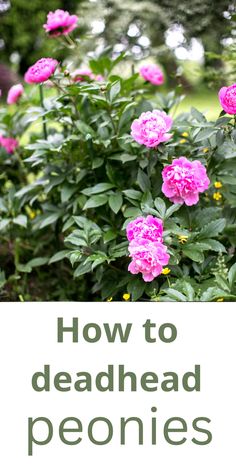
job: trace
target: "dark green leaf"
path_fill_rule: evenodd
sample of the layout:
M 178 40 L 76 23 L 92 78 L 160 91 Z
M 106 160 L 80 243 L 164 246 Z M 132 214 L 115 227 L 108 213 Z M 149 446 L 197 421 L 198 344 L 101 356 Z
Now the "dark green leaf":
M 109 205 L 112 210 L 115 214 L 117 214 L 121 207 L 123 202 L 123 198 L 121 193 L 120 192 L 116 192 L 116 193 L 109 196 Z
M 104 195 L 100 194 L 102 195 L 97 195 L 92 197 L 88 199 L 83 209 L 85 210 L 91 208 L 95 208 L 101 206 L 102 206 L 107 203 L 108 198 L 107 195 Z

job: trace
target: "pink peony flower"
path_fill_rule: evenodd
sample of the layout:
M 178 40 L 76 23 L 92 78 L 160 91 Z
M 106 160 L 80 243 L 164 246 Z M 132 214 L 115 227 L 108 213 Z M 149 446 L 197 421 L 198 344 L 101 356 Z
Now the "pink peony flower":
M 129 245 L 129 252 L 132 259 L 127 269 L 133 274 L 142 273 L 143 280 L 146 282 L 150 282 L 162 272 L 163 266 L 167 265 L 169 261 L 170 256 L 167 252 L 167 247 L 161 243 L 148 240 L 144 239 L 133 239 Z
M 77 26 L 78 17 L 75 15 L 71 15 L 66 11 L 59 9 L 57 9 L 57 10 L 53 12 L 49 12 L 47 16 L 47 23 L 43 25 L 44 28 L 49 35 L 54 37 L 62 35 L 66 35 L 73 31 Z
M 95 75 L 95 80 L 98 81 L 105 81 L 104 75 L 103 77 L 101 74 L 97 74 L 99 75 Z
M 9 89 L 7 99 L 7 104 L 13 104 L 17 102 L 24 92 L 24 88 L 23 88 L 22 84 L 16 84 Z
M 158 66 L 154 64 L 146 64 L 148 65 L 141 66 L 139 71 L 140 71 L 141 76 L 147 81 L 148 81 L 154 85 L 160 85 L 164 83 L 164 76 L 162 72 Z
M 18 146 L 19 144 L 17 140 L 13 138 L 9 137 L 5 137 L 1 135 L 0 136 L 0 146 L 4 147 L 7 153 L 9 154 L 13 154 L 15 150 Z
M 140 238 L 155 242 L 163 242 L 163 224 L 162 220 L 152 216 L 148 215 L 146 218 L 142 217 L 138 217 L 127 225 L 126 231 L 128 240 L 131 241 L 135 239 L 140 239 Z
M 236 83 L 228 87 L 222 87 L 219 91 L 219 100 L 222 107 L 225 112 L 229 114 L 236 114 Z
M 90 69 L 85 67 L 85 68 L 76 69 L 73 73 L 73 78 L 75 82 L 78 82 L 85 81 L 88 79 L 93 79 L 94 76 L 91 70 Z
M 173 121 L 171 117 L 167 115 L 164 111 L 156 110 L 151 111 L 143 112 L 138 119 L 134 120 L 131 126 L 131 134 L 135 141 L 146 146 L 146 147 L 151 148 L 158 146 L 160 143 L 168 141 L 172 135 L 168 133 L 172 125 Z
M 57 60 L 50 58 L 43 58 L 39 60 L 34 64 L 34 65 L 29 68 L 25 74 L 24 78 L 26 82 L 30 84 L 35 83 L 41 83 L 47 81 L 54 73 L 58 64 Z
M 104 79 L 105 78 L 101 75 L 96 75 L 88 68 L 82 68 L 74 71 L 73 76 L 73 78 L 75 82 L 80 82 L 85 81 L 88 79 L 92 80 L 103 81 Z
M 172 164 L 165 167 L 162 172 L 163 181 L 162 192 L 174 203 L 184 203 L 188 206 L 196 204 L 199 200 L 199 193 L 203 192 L 208 188 L 210 181 L 207 175 L 205 167 L 197 160 L 191 162 L 185 157 L 181 157 L 172 161 Z

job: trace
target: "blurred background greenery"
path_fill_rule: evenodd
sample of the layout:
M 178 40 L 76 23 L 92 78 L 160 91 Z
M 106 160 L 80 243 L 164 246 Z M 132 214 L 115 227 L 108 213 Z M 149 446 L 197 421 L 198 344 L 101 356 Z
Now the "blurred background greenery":
M 166 77 L 166 88 L 170 89 L 178 85 L 179 93 L 184 93 L 186 97 L 177 111 L 186 111 L 191 105 L 208 112 L 208 118 L 214 118 L 220 110 L 216 93 L 220 85 L 234 82 L 236 70 L 236 5 L 234 1 L 224 0 L 163 0 L 49 0 L 45 2 L 41 0 L 0 0 L 0 87 L 5 94 L 9 87 L 20 78 L 29 66 L 41 57 L 53 56 L 62 61 L 68 54 L 62 39 L 58 50 L 58 38 L 48 38 L 42 27 L 48 12 L 60 8 L 79 15 L 79 27 L 74 33 L 74 37 L 78 37 L 78 49 L 72 51 L 68 63 L 72 61 L 79 65 L 86 65 L 86 58 L 100 55 L 107 52 L 115 56 L 123 52 L 129 53 L 126 67 L 129 72 L 131 66 L 136 70 L 140 62 L 157 62 L 163 67 Z M 127 70 L 121 71 L 126 74 Z

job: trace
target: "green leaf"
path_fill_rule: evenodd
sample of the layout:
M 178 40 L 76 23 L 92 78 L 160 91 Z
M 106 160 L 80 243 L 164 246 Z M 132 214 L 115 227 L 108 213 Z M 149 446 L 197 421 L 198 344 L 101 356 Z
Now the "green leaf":
M 31 268 L 33 268 L 41 266 L 47 264 L 49 259 L 47 258 L 49 257 L 38 257 L 31 260 L 32 261 L 27 262 L 27 266 Z
M 108 199 L 107 195 L 104 195 L 100 194 L 102 195 L 97 195 L 92 197 L 88 199 L 83 209 L 84 210 L 92 208 L 94 208 L 102 206 L 107 203 Z
M 141 208 L 143 212 L 149 212 L 149 208 L 152 208 L 153 204 L 153 199 L 150 191 L 148 191 L 143 194 L 141 202 Z
M 85 188 L 85 189 L 81 191 L 81 193 L 87 196 L 98 194 L 105 192 L 108 190 L 112 189 L 114 186 L 114 184 L 103 182 L 105 183 L 100 183 L 92 187 Z
M 129 123 L 133 115 L 133 111 L 135 106 L 135 103 L 129 103 L 124 109 L 122 113 L 119 122 L 118 130 L 119 128 L 119 130 L 128 123 Z
M 98 255 L 92 264 L 91 269 L 92 271 L 97 267 L 105 262 L 107 262 L 107 257 L 105 256 L 100 255 L 100 256 Z
M 68 250 L 63 250 L 61 251 L 60 251 L 53 255 L 50 259 L 48 263 L 50 264 L 55 263 L 62 260 L 63 259 L 71 252 Z
M 68 201 L 73 194 L 77 189 L 75 185 L 64 184 L 61 190 L 61 202 L 64 203 Z
M 4 286 L 6 282 L 5 272 L 0 269 L 0 288 L 1 290 Z
M 110 102 L 113 102 L 118 95 L 119 95 L 121 88 L 121 84 L 119 80 L 113 83 L 112 84 L 109 92 L 109 96 Z
M 128 242 L 123 242 L 111 248 L 110 249 L 110 255 L 115 258 L 118 258 L 123 256 L 127 256 L 128 254 Z
M 216 130 L 211 128 L 207 129 L 201 130 L 197 135 L 194 141 L 196 143 L 200 142 L 201 141 L 205 140 L 209 138 L 214 134 L 216 133 Z
M 142 191 L 145 192 L 148 190 L 150 190 L 150 180 L 146 174 L 140 169 L 139 169 L 137 178 L 137 182 Z
M 191 259 L 192 260 L 196 262 L 203 262 L 204 258 L 204 256 L 202 252 L 197 250 L 198 249 L 184 247 L 183 250 L 184 255 Z
M 128 293 L 130 293 L 132 297 L 132 301 L 135 301 L 141 298 L 145 289 L 145 283 L 141 280 L 137 278 L 128 283 L 127 289 Z
M 48 215 L 45 219 L 44 218 L 40 224 L 39 223 L 39 228 L 41 229 L 54 223 L 59 219 L 60 215 L 60 213 L 55 213 Z
M 132 217 L 134 218 L 141 215 L 142 213 L 142 212 L 139 208 L 135 207 L 129 207 L 127 208 L 126 208 L 124 212 L 124 216 L 127 218 L 132 218 Z
M 160 216 L 160 218 L 164 219 L 166 210 L 166 206 L 164 200 L 163 200 L 159 197 L 155 199 L 154 203 L 155 207 L 157 210 Z
M 65 242 L 77 246 L 82 246 L 84 247 L 88 245 L 88 244 L 86 240 L 75 235 L 74 234 L 75 232 L 72 233 L 72 234 L 65 238 Z
M 7 207 L 5 203 L 3 198 L 0 198 L 0 211 L 3 212 L 7 212 Z
M 236 280 L 236 263 L 232 265 L 228 273 L 228 278 L 231 289 L 232 288 Z
M 226 251 L 225 247 L 219 241 L 212 239 L 204 239 L 203 243 L 205 243 L 209 245 L 209 249 L 216 252 L 220 252 L 225 253 Z
M 169 288 L 164 290 L 164 292 L 168 295 L 174 300 L 182 302 L 186 302 L 186 296 L 185 296 L 180 292 L 172 288 Z
M 74 221 L 73 217 L 69 217 L 64 224 L 62 230 L 62 232 L 64 232 L 70 228 L 72 225 L 73 227 Z
M 123 198 L 121 193 L 120 192 L 116 192 L 116 193 L 109 196 L 109 205 L 112 210 L 115 214 L 117 214 L 121 207 L 123 202 Z
M 24 215 L 18 215 L 17 217 L 13 219 L 13 223 L 14 223 L 25 228 L 27 227 L 27 217 Z
M 17 271 L 25 273 L 31 273 L 32 271 L 32 267 L 31 267 L 27 264 L 18 264 L 16 268 L 17 268 Z
M 228 295 L 225 291 L 221 290 L 216 287 L 210 287 L 205 291 L 204 291 L 201 297 L 201 301 L 206 302 L 212 301 L 218 298 L 223 298 Z
M 110 160 L 121 161 L 124 165 L 126 162 L 130 162 L 136 160 L 137 160 L 137 156 L 134 154 L 122 153 L 124 154 L 115 154 L 109 157 Z
M 198 239 L 210 238 L 213 237 L 218 236 L 218 234 L 222 232 L 225 226 L 226 222 L 227 221 L 223 218 L 212 221 L 203 227 L 199 234 Z
M 92 263 L 90 262 L 88 262 L 84 264 L 80 264 L 77 268 L 74 273 L 74 278 L 80 277 L 80 276 L 85 274 L 91 272 L 92 268 Z
M 191 113 L 194 118 L 199 122 L 202 123 L 200 122 L 205 122 L 206 120 L 203 114 L 195 108 L 193 106 L 191 109 Z
M 94 134 L 94 132 L 92 128 L 82 121 L 81 120 L 77 120 L 75 123 L 78 129 L 84 136 L 89 135 L 93 136 Z
M 217 153 L 218 154 L 221 156 L 226 159 L 231 159 L 236 157 L 236 147 L 235 143 L 228 139 L 229 140 L 225 140 L 224 144 L 223 144 L 218 148 Z
M 167 219 L 174 213 L 180 209 L 182 205 L 180 204 L 175 204 L 173 205 L 167 209 L 165 215 L 165 219 Z
M 10 221 L 11 220 L 6 218 L 1 220 L 0 221 L 0 231 L 4 229 L 9 225 Z
M 94 158 L 92 164 L 92 169 L 95 169 L 101 167 L 104 161 L 104 159 L 102 158 Z
M 115 239 L 117 235 L 117 233 L 111 229 L 105 232 L 103 237 L 104 243 L 106 243 Z
M 185 247 L 190 249 L 193 250 L 195 249 L 201 252 L 202 251 L 208 250 L 210 249 L 210 245 L 209 244 L 205 242 L 205 239 L 203 242 L 187 243 Z
M 142 197 L 142 193 L 139 191 L 138 191 L 132 189 L 128 189 L 130 190 L 125 190 L 123 191 L 124 195 L 131 199 L 140 201 Z
M 224 140 L 224 131 L 222 130 L 218 130 L 216 136 L 216 145 L 219 146 L 223 144 Z
M 220 175 L 219 178 L 222 182 L 224 184 L 236 185 L 236 176 L 230 175 Z
M 188 301 L 193 301 L 194 299 L 194 297 L 195 293 L 193 288 L 191 284 L 185 281 L 184 280 L 183 285 L 184 291 L 187 297 Z
M 228 284 L 228 282 L 225 277 L 217 273 L 216 275 L 215 273 L 215 278 L 218 286 L 223 290 L 227 292 L 228 290 L 229 292 L 230 288 Z

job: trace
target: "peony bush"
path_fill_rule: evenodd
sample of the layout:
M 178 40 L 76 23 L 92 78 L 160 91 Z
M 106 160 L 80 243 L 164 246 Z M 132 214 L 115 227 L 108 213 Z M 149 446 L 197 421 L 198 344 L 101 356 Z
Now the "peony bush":
M 207 301 L 227 301 L 236 299 L 236 191 L 236 83 L 221 89 L 218 95 L 223 111 L 215 121 L 208 121 L 204 115 L 193 107 L 188 113 L 178 114 L 178 104 L 182 98 L 173 91 L 164 94 L 162 85 L 165 77 L 159 67 L 147 64 L 125 76 L 119 74 L 119 66 L 122 61 L 131 69 L 129 61 L 123 54 L 113 59 L 104 53 L 99 56 L 87 57 L 79 67 L 70 59 L 66 66 L 57 62 L 56 53 L 54 58 L 41 58 L 26 71 L 23 84 L 18 84 L 9 91 L 7 102 L 0 107 L 0 291 L 1 300 L 98 300 Z M 49 14 L 43 29 L 57 41 L 67 38 L 69 49 L 76 56 L 79 43 L 68 34 L 77 35 L 78 17 L 58 10 Z

